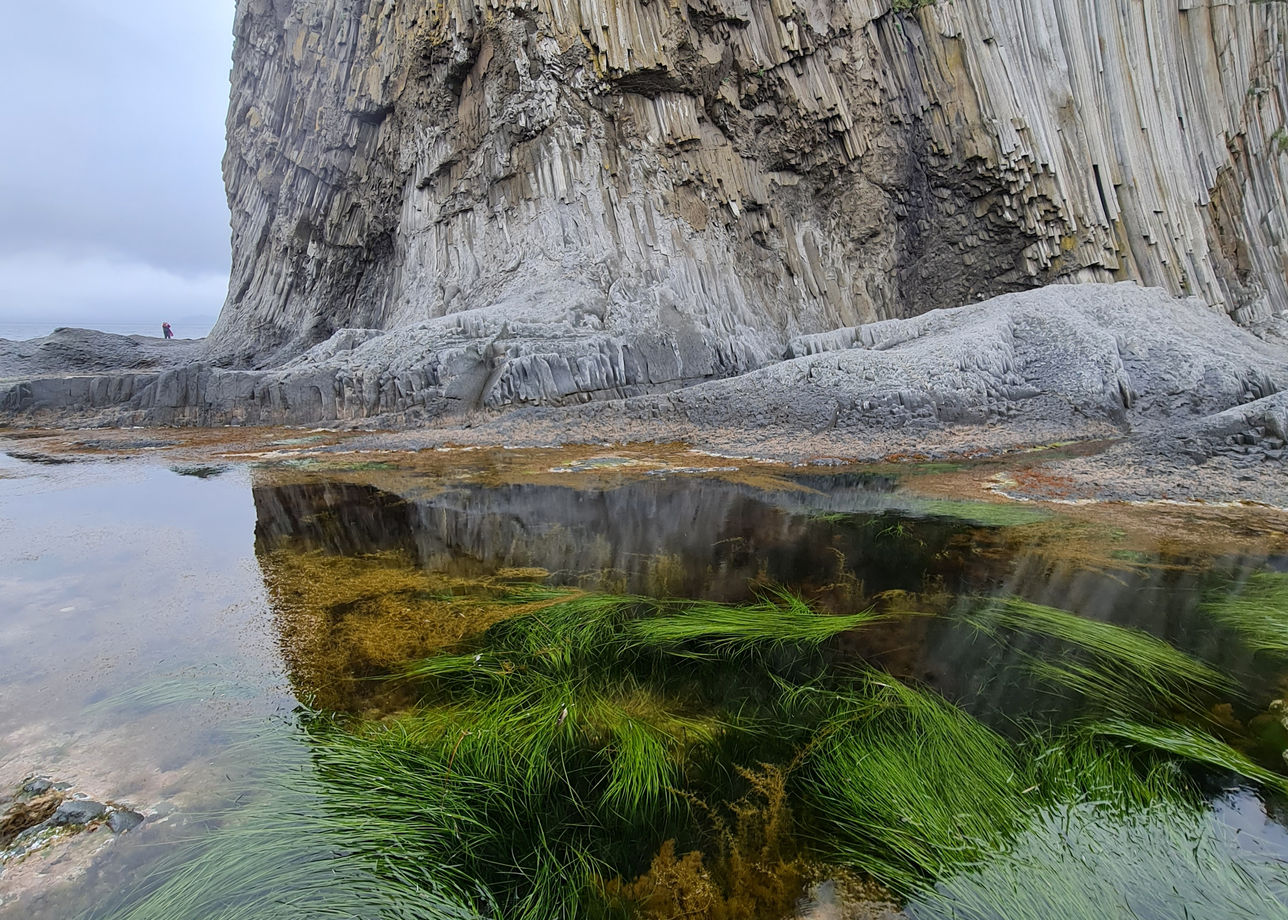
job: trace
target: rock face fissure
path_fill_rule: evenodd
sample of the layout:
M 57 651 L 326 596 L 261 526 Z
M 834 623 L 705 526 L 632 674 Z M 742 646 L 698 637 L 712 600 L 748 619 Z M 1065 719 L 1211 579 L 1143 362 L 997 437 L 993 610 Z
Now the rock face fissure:
M 234 264 L 228 301 L 212 339 L 212 360 L 241 367 L 273 367 L 319 344 L 330 355 L 380 331 L 406 330 L 401 359 L 445 380 L 460 405 L 476 408 L 632 395 L 745 372 L 782 358 L 788 340 L 1059 281 L 1131 280 L 1200 298 L 1251 324 L 1288 306 L 1288 3 L 1241 0 L 945 0 L 902 14 L 875 0 L 239 0 L 225 176 L 233 215 Z

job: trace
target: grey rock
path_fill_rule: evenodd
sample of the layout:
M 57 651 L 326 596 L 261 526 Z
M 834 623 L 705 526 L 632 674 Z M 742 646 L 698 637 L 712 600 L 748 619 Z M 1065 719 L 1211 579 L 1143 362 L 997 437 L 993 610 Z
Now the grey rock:
M 450 319 L 497 308 L 496 334 L 460 329 L 479 345 L 399 376 L 345 380 L 345 405 L 396 412 L 412 390 L 457 384 L 448 398 L 490 406 L 621 395 L 750 371 L 844 329 L 1050 283 L 1129 279 L 1200 299 L 1274 336 L 1288 300 L 1288 188 L 1282 177 L 1288 8 L 1278 3 L 1141 0 L 1126 17 L 1115 0 L 1046 4 L 956 0 L 897 14 L 887 0 L 695 0 L 686 4 L 639 0 L 407 0 L 239 0 L 224 176 L 233 218 L 233 268 L 228 300 L 211 340 L 209 360 L 224 367 L 269 368 L 325 342 L 315 361 L 360 348 L 378 330 L 453 334 Z M 286 389 L 278 397 L 297 411 L 332 397 L 321 381 L 317 393 Z M 512 358 L 493 380 L 484 370 L 503 348 Z
M 224 174 L 232 216 L 233 267 L 226 306 L 208 342 L 63 330 L 33 342 L 0 342 L 0 423 L 75 425 L 321 424 L 507 428 L 500 411 L 523 409 L 522 424 L 611 426 L 634 437 L 683 428 L 777 429 L 858 438 L 869 432 L 939 432 L 1012 426 L 1012 442 L 1126 432 L 1167 439 L 1179 427 L 1277 394 L 1288 340 L 1288 183 L 1283 181 L 1288 5 L 1141 0 L 1126 17 L 1113 0 L 1058 5 L 956 0 L 898 13 L 887 0 L 691 0 L 685 4 L 647 0 L 239 0 Z M 1288 439 L 1288 416 L 1274 402 L 1231 434 Z M 1082 285 L 1125 278 L 1159 290 L 1137 294 Z M 1215 431 L 1185 446 L 1197 461 L 1215 450 Z M 1036 288 L 1033 301 L 984 300 Z
M 45 826 L 56 827 L 84 825 L 101 817 L 106 813 L 107 808 L 104 804 L 87 799 L 83 800 L 69 799 L 60 804 L 58 808 L 48 820 Z
M 35 796 L 44 794 L 53 788 L 53 782 L 47 778 L 43 777 L 37 777 L 30 780 L 23 785 L 21 790 L 23 794 Z
M 115 833 L 124 833 L 137 827 L 143 823 L 145 817 L 137 812 L 126 809 L 115 809 L 109 814 L 107 822 L 110 829 Z
M 565 327 L 523 325 L 494 310 L 480 310 L 380 335 L 365 336 L 344 350 L 320 346 L 274 370 L 244 371 L 197 365 L 150 377 L 34 378 L 0 392 L 0 417 L 142 424 L 308 424 L 363 421 L 390 426 L 479 422 L 503 432 L 508 425 L 560 420 L 566 437 L 579 426 L 653 423 L 659 435 L 678 421 L 695 428 L 793 428 L 803 432 L 909 430 L 932 432 L 1007 423 L 1018 441 L 1150 432 L 1192 436 L 1191 455 L 1216 434 L 1231 436 L 1279 424 L 1279 394 L 1288 379 L 1288 349 L 1257 336 L 1201 302 L 1125 283 L 1116 285 L 1060 285 L 1004 296 L 983 303 L 836 331 L 794 344 L 804 355 L 731 378 L 698 379 L 681 388 L 671 379 L 676 351 L 576 336 Z M 495 422 L 496 409 L 528 408 L 512 422 Z M 1214 415 L 1206 433 L 1185 426 Z M 1242 406 L 1252 407 L 1227 419 L 1214 417 Z
M 51 372 L 80 375 L 160 369 L 185 365 L 201 354 L 204 348 L 204 340 L 172 340 L 154 339 L 144 336 L 124 336 L 87 329 L 59 328 L 47 337 L 18 341 L 0 340 L 0 379 L 31 376 Z
M 50 829 L 52 825 L 47 821 L 26 829 L 15 836 L 11 845 L 13 849 L 20 850 L 29 842 L 40 836 Z
M 784 429 L 834 428 L 869 433 L 882 429 L 937 429 L 1005 422 L 1016 427 L 1086 436 L 1099 432 L 1164 434 L 1172 444 L 1178 434 L 1247 431 L 1250 420 L 1278 413 L 1288 381 L 1288 351 L 1265 343 L 1195 299 L 1179 300 L 1129 285 L 1053 287 L 1002 297 L 977 305 L 876 324 L 827 341 L 813 339 L 804 356 L 729 380 L 705 383 L 671 394 L 628 401 L 622 409 L 629 416 L 681 417 L 698 428 L 740 427 L 750 406 L 766 410 L 762 424 Z M 1248 392 L 1272 394 L 1246 403 Z

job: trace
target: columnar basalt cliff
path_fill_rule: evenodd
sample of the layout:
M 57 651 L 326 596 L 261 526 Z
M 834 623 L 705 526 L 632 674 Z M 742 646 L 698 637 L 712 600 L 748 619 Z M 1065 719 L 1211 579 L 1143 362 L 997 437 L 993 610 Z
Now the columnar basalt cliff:
M 927 311 L 1055 281 L 1133 280 L 1200 297 L 1251 323 L 1288 305 L 1288 3 L 1237 0 L 943 0 L 903 14 L 876 0 L 240 0 L 226 175 L 233 215 L 235 261 L 229 300 L 214 337 L 220 357 L 246 367 L 277 364 L 347 328 L 389 330 L 430 321 L 431 334 L 417 356 L 425 387 L 448 387 L 479 406 L 627 395 L 745 371 L 777 359 L 794 336 Z
M 225 175 L 232 213 L 233 269 L 227 304 L 205 345 L 102 340 L 85 332 L 0 347 L 0 416 L 30 423 L 475 425 L 516 406 L 570 438 L 594 436 L 574 426 L 650 419 L 705 428 L 832 430 L 870 439 L 911 426 L 930 439 L 949 426 L 1006 426 L 1010 442 L 1150 430 L 1228 412 L 1212 437 L 1287 439 L 1288 177 L 1288 2 L 1274 0 L 930 0 L 885 0 L 238 0 Z

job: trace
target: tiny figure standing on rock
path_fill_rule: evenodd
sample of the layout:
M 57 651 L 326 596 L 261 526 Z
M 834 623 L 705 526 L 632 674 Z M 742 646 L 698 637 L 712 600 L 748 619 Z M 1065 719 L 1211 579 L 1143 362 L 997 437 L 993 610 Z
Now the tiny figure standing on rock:
M 170 324 L 167 322 L 163 322 L 162 327 L 164 338 L 168 340 L 173 338 L 173 333 Z

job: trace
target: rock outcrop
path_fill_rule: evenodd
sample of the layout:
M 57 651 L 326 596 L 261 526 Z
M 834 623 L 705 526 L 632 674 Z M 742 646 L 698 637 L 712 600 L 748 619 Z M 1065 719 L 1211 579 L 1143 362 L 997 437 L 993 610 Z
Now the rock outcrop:
M 1171 443 L 1203 429 L 1282 448 L 1282 399 L 1288 384 L 1288 349 L 1256 338 L 1196 298 L 1179 300 L 1127 284 L 1056 286 L 999 297 L 979 304 L 794 340 L 791 350 L 802 355 L 738 377 L 609 405 L 592 403 L 569 410 L 534 410 L 522 422 L 529 427 L 548 417 L 567 430 L 609 428 L 620 418 L 656 426 L 661 438 L 676 419 L 693 430 L 832 433 L 835 441 L 871 442 L 893 431 L 934 445 L 948 431 L 1007 427 L 1009 444 L 1134 433 Z
M 234 264 L 229 300 L 213 336 L 213 361 L 247 367 L 273 366 L 323 342 L 332 351 L 350 346 L 356 329 L 424 329 L 411 335 L 443 340 L 447 364 L 491 381 L 482 404 L 546 403 L 664 389 L 759 368 L 780 358 L 789 339 L 919 313 L 1052 282 L 1131 280 L 1198 297 L 1250 323 L 1288 306 L 1288 3 L 1220 0 L 895 0 L 823 0 L 240 0 L 225 174 L 233 216 Z
M 239 0 L 225 175 L 232 212 L 234 262 L 228 301 L 210 340 L 198 349 L 64 331 L 36 344 L 0 346 L 0 419 L 66 424 L 459 424 L 519 406 L 562 425 L 669 419 L 700 425 L 868 431 L 1027 422 L 1043 433 L 1082 436 L 1201 418 L 1265 399 L 1286 386 L 1284 343 L 1271 344 L 1288 303 L 1288 3 L 1241 0 L 937 0 L 786 0 Z M 1259 429 L 1273 439 L 1278 408 Z
M 165 369 L 46 375 L 0 386 L 0 413 L 35 423 L 162 424 L 308 424 L 342 422 L 397 428 L 427 424 L 495 424 L 498 444 L 545 426 L 553 442 L 599 437 L 687 437 L 689 433 L 722 429 L 836 434 L 856 442 L 896 431 L 932 443 L 946 431 L 1006 426 L 1005 444 L 1146 432 L 1169 435 L 1218 413 L 1231 413 L 1216 428 L 1248 422 L 1251 441 L 1282 447 L 1281 396 L 1288 387 L 1288 349 L 1254 335 L 1197 298 L 1175 299 L 1161 290 L 1119 285 L 1059 285 L 1002 296 L 983 303 L 796 338 L 788 346 L 794 356 L 759 370 L 666 392 L 614 392 L 615 400 L 588 400 L 575 386 L 574 368 L 551 357 L 528 377 L 506 376 L 519 362 L 489 370 L 452 317 L 390 333 L 358 332 L 334 338 L 277 370 L 238 370 L 197 363 Z M 532 406 L 518 416 L 486 411 L 508 406 L 520 385 L 547 396 L 562 387 L 572 406 Z

